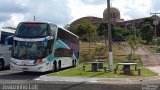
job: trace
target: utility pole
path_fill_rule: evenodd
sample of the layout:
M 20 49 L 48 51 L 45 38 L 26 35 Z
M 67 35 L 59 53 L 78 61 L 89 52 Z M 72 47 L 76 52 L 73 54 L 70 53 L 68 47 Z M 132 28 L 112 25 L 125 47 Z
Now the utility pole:
M 108 14 L 107 12 L 108 16 L 107 14 L 108 24 L 108 38 L 109 44 L 108 42 L 109 48 L 109 70 L 112 71 L 113 71 L 113 60 L 112 47 L 112 42 L 111 29 L 111 20 L 110 16 L 111 18 L 110 13 L 110 0 L 107 0 L 107 6 Z

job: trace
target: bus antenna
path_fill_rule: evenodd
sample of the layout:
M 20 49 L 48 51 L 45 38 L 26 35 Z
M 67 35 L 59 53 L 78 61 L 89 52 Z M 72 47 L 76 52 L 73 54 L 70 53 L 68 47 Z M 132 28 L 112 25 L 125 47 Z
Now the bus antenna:
M 33 18 L 33 21 L 35 21 L 35 15 Z

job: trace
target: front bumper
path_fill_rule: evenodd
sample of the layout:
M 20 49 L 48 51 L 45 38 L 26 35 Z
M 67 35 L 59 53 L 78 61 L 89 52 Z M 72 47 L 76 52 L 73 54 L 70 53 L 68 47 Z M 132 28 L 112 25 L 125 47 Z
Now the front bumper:
M 50 70 L 51 69 L 46 66 L 47 65 L 42 64 L 33 66 L 21 66 L 11 63 L 10 62 L 10 66 L 11 70 L 16 71 L 24 71 L 37 72 L 45 72 Z

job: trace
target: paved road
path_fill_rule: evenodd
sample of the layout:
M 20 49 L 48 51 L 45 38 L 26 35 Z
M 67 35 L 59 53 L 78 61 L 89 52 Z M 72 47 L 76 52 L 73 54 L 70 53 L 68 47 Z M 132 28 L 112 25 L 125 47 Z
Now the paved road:
M 7 68 L 5 70 L 1 71 L 0 72 L 0 80 L 32 80 L 37 78 L 42 75 L 45 75 L 50 73 L 52 72 L 22 72 L 18 71 L 20 72 L 16 71 L 12 71 Z M 70 68 L 65 68 L 61 70 L 61 71 L 72 68 L 73 67 L 68 67 Z
M 48 74 L 46 73 L 42 73 L 28 72 L 21 72 L 13 71 L 6 69 L 7 70 L 0 71 L 0 80 L 31 80 L 40 76 L 41 75 Z
M 14 72 L 10 70 L 3 70 L 5 71 L 0 71 L 0 90 L 150 90 L 152 89 L 145 89 L 148 88 L 156 88 L 152 90 L 160 90 L 160 85 L 159 87 L 160 79 L 157 80 L 157 78 L 148 84 L 142 83 L 138 80 L 133 81 L 137 83 L 132 83 L 132 79 L 129 83 L 129 79 L 123 79 L 125 80 L 119 79 L 113 80 L 111 79 L 101 80 L 101 82 L 91 82 L 80 80 L 79 82 L 65 81 L 52 81 L 32 80 L 42 75 L 48 74 L 46 73 L 28 73 L 18 72 Z M 147 80 L 148 83 L 148 79 L 144 79 L 145 82 Z M 17 89 L 19 88 L 24 88 L 22 89 Z M 127 83 L 124 83 L 125 82 Z
M 0 90 L 160 90 L 160 88 L 158 84 L 124 84 L 118 83 L 120 84 L 115 83 L 117 84 L 101 83 L 85 82 L 60 82 L 42 81 L 43 82 L 39 81 L 22 80 L 13 80 L 9 81 L 5 80 L 4 81 L 0 80 Z M 16 88 L 21 88 L 20 87 L 24 89 L 18 89 Z

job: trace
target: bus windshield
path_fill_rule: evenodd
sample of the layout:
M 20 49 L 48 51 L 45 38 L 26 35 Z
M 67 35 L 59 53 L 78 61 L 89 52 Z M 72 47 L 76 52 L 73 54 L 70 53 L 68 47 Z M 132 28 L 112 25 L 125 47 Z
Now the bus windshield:
M 32 60 L 40 59 L 45 57 L 45 50 L 46 52 L 43 41 L 32 42 L 28 42 L 18 41 L 15 40 L 13 43 L 13 48 L 12 57 L 17 58 L 23 60 L 27 59 Z
M 48 30 L 48 24 L 44 23 L 21 23 L 18 27 L 17 31 L 16 31 L 15 35 L 19 37 L 22 37 L 31 38 L 29 37 L 34 38 L 38 38 L 47 36 Z

